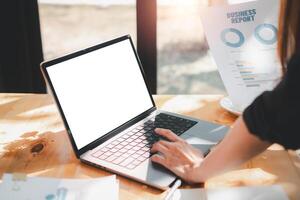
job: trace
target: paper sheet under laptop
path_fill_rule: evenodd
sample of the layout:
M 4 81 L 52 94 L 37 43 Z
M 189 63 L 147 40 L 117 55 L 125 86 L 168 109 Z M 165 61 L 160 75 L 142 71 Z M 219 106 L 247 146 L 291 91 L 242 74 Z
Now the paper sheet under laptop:
M 260 94 L 264 91 L 272 89 L 279 83 L 281 72 L 279 61 L 276 50 L 277 44 L 279 4 L 279 0 L 259 0 L 240 4 L 212 7 L 206 7 L 201 10 L 201 16 L 203 25 L 211 52 L 218 67 L 220 74 L 230 98 L 236 108 L 242 111 L 246 107 Z
M 63 179 L 53 178 L 31 177 L 26 177 L 26 175 L 13 174 L 4 174 L 2 181 L 0 185 L 0 199 L 29 200 L 74 200 L 81 199 L 79 200 L 101 199 L 101 197 L 105 197 L 106 200 L 115 200 L 119 199 L 119 184 L 115 176 L 110 176 L 101 178 L 81 179 Z
M 177 190 L 174 194 L 172 200 L 229 200 L 289 200 L 289 199 L 280 185 L 275 185 L 273 186 L 266 186 L 244 187 L 227 188 L 215 189 L 185 189 Z

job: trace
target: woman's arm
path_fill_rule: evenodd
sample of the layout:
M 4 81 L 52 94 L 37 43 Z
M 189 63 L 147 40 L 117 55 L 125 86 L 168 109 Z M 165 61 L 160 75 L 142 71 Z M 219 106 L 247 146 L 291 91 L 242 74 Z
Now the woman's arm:
M 186 181 L 195 183 L 199 182 L 203 182 L 209 178 L 230 169 L 238 166 L 258 154 L 264 151 L 271 144 L 261 140 L 249 132 L 241 116 L 234 124 L 233 128 L 228 133 L 224 139 L 213 150 L 205 159 L 198 150 L 187 143 L 182 139 L 170 131 L 163 129 L 157 129 L 156 132 L 170 140 L 170 142 L 164 141 L 160 141 L 153 145 L 152 152 L 160 152 L 152 157 L 152 161 L 161 164 L 172 171 Z
M 239 117 L 235 123 L 233 128 L 231 129 L 223 140 L 203 161 L 199 169 L 200 181 L 204 181 L 213 176 L 220 173 L 231 169 L 238 166 L 267 149 L 270 145 L 270 143 L 261 140 L 257 137 L 249 132 L 246 126 L 242 117 Z

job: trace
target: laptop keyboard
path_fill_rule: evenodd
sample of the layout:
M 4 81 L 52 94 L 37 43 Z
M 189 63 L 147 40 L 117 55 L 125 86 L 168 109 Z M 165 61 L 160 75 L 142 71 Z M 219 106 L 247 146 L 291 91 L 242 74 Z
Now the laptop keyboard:
M 151 119 L 145 122 L 145 123 L 134 128 L 130 131 L 116 139 L 92 154 L 92 156 L 112 163 L 128 169 L 134 169 L 144 161 L 150 157 L 150 150 L 153 144 L 159 140 L 160 138 L 154 131 L 155 128 L 163 128 L 172 130 L 176 135 L 180 135 L 195 125 L 198 122 L 170 115 L 164 113 L 160 113 Z

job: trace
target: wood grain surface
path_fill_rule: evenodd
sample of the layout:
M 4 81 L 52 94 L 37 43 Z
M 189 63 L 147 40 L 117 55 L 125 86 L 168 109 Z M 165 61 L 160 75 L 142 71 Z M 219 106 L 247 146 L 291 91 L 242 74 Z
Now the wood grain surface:
M 74 154 L 55 105 L 50 95 L 23 94 L 0 94 L 0 176 L 4 173 L 25 173 L 29 176 L 35 176 L 69 178 L 90 178 L 106 176 L 112 173 L 88 166 L 79 162 L 76 158 Z M 300 159 L 294 151 L 287 151 L 278 145 L 274 145 L 265 152 L 236 169 L 224 174 L 212 178 L 205 183 L 204 187 L 208 188 L 242 186 L 251 185 L 260 185 L 281 184 L 289 196 L 293 200 L 300 200 Z M 218 103 L 222 96 L 212 95 L 189 95 L 169 96 L 159 95 L 154 97 L 157 107 L 168 111 L 175 112 L 195 117 L 201 119 L 221 124 L 231 125 L 234 121 L 236 117 L 221 108 Z M 117 176 L 120 183 L 120 200 L 159 199 L 163 199 L 166 193 L 128 179 L 123 177 Z

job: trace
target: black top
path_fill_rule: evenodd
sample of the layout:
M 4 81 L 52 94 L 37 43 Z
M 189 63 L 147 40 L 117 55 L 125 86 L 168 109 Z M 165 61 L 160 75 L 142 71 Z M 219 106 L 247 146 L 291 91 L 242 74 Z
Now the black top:
M 258 96 L 250 106 L 244 111 L 243 116 L 246 125 L 251 133 L 256 135 L 263 140 L 273 143 L 278 143 L 289 149 L 295 149 L 300 148 L 300 54 L 295 54 L 290 60 L 287 67 L 287 72 L 277 87 L 272 91 L 267 91 Z

